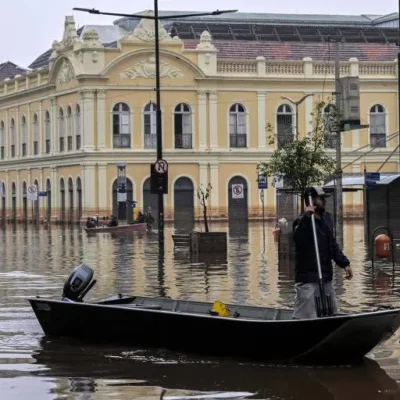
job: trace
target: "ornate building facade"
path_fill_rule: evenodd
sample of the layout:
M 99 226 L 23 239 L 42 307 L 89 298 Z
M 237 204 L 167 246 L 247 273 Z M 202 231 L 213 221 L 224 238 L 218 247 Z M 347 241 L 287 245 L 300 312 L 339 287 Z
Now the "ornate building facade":
M 343 133 L 343 172 L 357 174 L 378 169 L 398 145 L 397 90 L 396 29 L 370 26 L 363 22 L 344 19 L 334 22 L 315 17 L 314 26 L 297 15 L 297 28 L 293 28 L 293 21 L 255 15 L 252 22 L 239 15 L 228 20 L 202 19 L 160 25 L 162 123 L 164 155 L 169 164 L 169 192 L 165 197 L 166 219 L 189 218 L 201 211 L 196 189 L 211 182 L 212 189 L 208 204 L 213 218 L 255 218 L 261 215 L 261 202 L 257 185 L 256 165 L 267 159 L 281 142 L 293 140 L 296 129 L 302 134 L 311 131 L 313 123 L 313 103 L 319 100 L 329 101 L 334 91 L 333 45 L 327 40 L 333 29 L 340 30 L 345 39 L 341 46 L 341 76 L 360 76 L 362 123 L 369 124 L 371 128 Z M 89 215 L 110 215 L 117 207 L 117 163 L 127 163 L 128 199 L 137 201 L 139 209 L 157 208 L 157 196 L 150 193 L 150 164 L 156 160 L 154 26 L 151 20 L 118 20 L 112 27 L 86 26 L 77 30 L 72 16 L 65 17 L 63 40 L 53 42 L 52 48 L 32 63 L 30 68 L 0 81 L 0 189 L 2 218 L 21 220 L 34 217 L 54 221 L 78 221 Z M 280 198 L 270 179 L 265 197 L 267 216 L 276 216 L 278 203 L 282 212 L 291 198 Z M 362 209 L 362 193 L 346 193 L 344 197 L 346 215 L 357 215 Z M 399 172 L 399 157 L 391 157 L 380 172 Z M 27 186 L 36 184 L 40 195 L 38 202 L 28 200 Z M 297 109 L 282 96 L 297 100 L 309 93 L 313 93 Z M 266 123 L 271 123 L 277 139 L 273 145 L 267 140 Z M 334 142 L 327 135 L 326 150 L 335 156 Z M 375 150 L 354 162 L 362 147 Z M 242 185 L 243 192 L 234 195 L 234 185 Z

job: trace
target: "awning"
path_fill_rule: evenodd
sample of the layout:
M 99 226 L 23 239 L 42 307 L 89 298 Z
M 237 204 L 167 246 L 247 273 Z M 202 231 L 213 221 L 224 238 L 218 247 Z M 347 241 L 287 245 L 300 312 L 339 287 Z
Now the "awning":
M 358 176 L 344 176 L 342 179 L 342 185 L 343 187 L 348 186 L 364 186 L 365 182 L 365 178 L 363 174 Z M 400 174 L 397 174 L 381 173 L 379 182 L 377 180 L 377 184 L 382 185 L 387 185 L 391 183 L 397 179 L 400 178 Z M 322 186 L 329 188 L 330 187 L 335 187 L 335 180 L 333 180 Z

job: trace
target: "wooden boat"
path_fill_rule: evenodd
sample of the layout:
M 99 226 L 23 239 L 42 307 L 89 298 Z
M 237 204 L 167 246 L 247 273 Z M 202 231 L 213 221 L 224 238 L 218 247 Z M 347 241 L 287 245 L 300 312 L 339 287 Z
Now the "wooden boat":
M 133 224 L 127 224 L 115 226 L 114 227 L 102 226 L 94 228 L 86 228 L 85 226 L 84 230 L 88 233 L 94 233 L 115 232 L 120 232 L 141 231 L 146 231 L 147 229 L 147 223 L 135 223 Z
M 155 347 L 221 357 L 231 357 L 273 362 L 341 364 L 360 361 L 370 351 L 393 335 L 400 325 L 400 309 L 387 309 L 304 320 L 293 320 L 291 309 L 277 309 L 235 304 L 226 305 L 230 311 L 225 314 L 212 312 L 213 303 L 162 298 L 154 298 L 119 294 L 99 301 L 84 303 L 83 298 L 96 282 L 93 278 L 94 272 L 90 267 L 82 264 L 76 268 L 65 283 L 62 300 L 54 300 L 38 297 L 28 299 L 45 334 L 54 337 L 73 337 L 91 341 L 105 341 L 136 346 Z M 229 344 L 232 338 L 235 344 Z

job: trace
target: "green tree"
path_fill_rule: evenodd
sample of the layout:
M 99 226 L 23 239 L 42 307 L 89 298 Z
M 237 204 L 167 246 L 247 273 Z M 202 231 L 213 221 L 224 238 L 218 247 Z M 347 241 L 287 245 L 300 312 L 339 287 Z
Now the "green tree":
M 289 183 L 293 192 L 301 197 L 301 210 L 304 211 L 304 192 L 307 187 L 314 185 L 319 185 L 323 183 L 324 178 L 334 172 L 335 168 L 335 160 L 326 152 L 325 145 L 326 138 L 325 131 L 325 125 L 323 114 L 327 103 L 323 102 L 319 102 L 314 106 L 313 119 L 314 123 L 312 132 L 296 140 L 290 141 L 279 146 L 272 155 L 269 161 L 260 162 L 257 167 L 257 173 L 266 176 L 274 176 L 279 180 L 283 178 Z M 270 143 L 274 143 L 275 139 L 272 133 L 272 126 L 267 124 L 267 130 Z M 336 118 L 333 114 L 331 122 L 332 126 Z
M 207 213 L 207 207 L 206 203 L 208 198 L 209 198 L 212 187 L 210 183 L 205 188 L 202 183 L 197 191 L 197 195 L 200 200 L 201 205 L 203 210 L 203 216 L 205 227 L 205 232 L 209 232 L 208 222 Z

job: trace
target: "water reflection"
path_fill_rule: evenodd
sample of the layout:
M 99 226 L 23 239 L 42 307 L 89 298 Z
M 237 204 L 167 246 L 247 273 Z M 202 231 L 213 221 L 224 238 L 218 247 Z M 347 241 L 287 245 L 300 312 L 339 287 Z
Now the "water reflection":
M 400 379 L 399 333 L 369 356 L 377 360 L 384 370 L 375 361 L 364 366 L 329 369 L 277 368 L 215 360 L 191 359 L 183 355 L 121 348 L 97 348 L 66 341 L 50 341 L 43 338 L 43 333 L 24 297 L 38 295 L 60 298 L 65 280 L 74 266 L 84 262 L 94 268 L 97 284 L 87 296 L 87 300 L 102 298 L 117 293 L 170 297 L 194 300 L 240 302 L 275 307 L 292 307 L 294 299 L 294 262 L 291 239 L 287 237 L 275 242 L 272 233 L 274 223 L 266 223 L 264 241 L 261 223 L 237 224 L 220 224 L 212 222 L 211 231 L 224 231 L 228 233 L 228 251 L 226 256 L 215 254 L 191 255 L 188 249 L 174 249 L 172 235 L 175 226 L 167 226 L 165 232 L 165 254 L 158 256 L 158 232 L 141 232 L 88 235 L 77 227 L 30 225 L 8 225 L 0 230 L 0 255 L 2 262 L 0 277 L 0 390 L 3 398 L 53 399 L 62 397 L 82 399 L 90 393 L 96 396 L 86 398 L 159 398 L 162 393 L 169 394 L 171 390 L 210 391 L 259 392 L 256 398 L 304 399 L 308 398 L 335 399 L 360 398 L 374 399 L 384 394 L 398 399 L 397 385 L 388 375 Z M 370 310 L 382 305 L 400 306 L 400 279 L 390 262 L 377 261 L 373 270 L 363 240 L 363 225 L 357 222 L 345 225 L 345 253 L 351 261 L 355 274 L 353 281 L 344 281 L 342 269 L 335 268 L 334 280 L 341 310 Z M 216 333 L 210 331 L 210 336 L 201 340 L 216 340 Z M 240 338 L 235 338 L 235 346 L 240 346 Z M 203 225 L 197 225 L 194 229 L 201 230 Z

